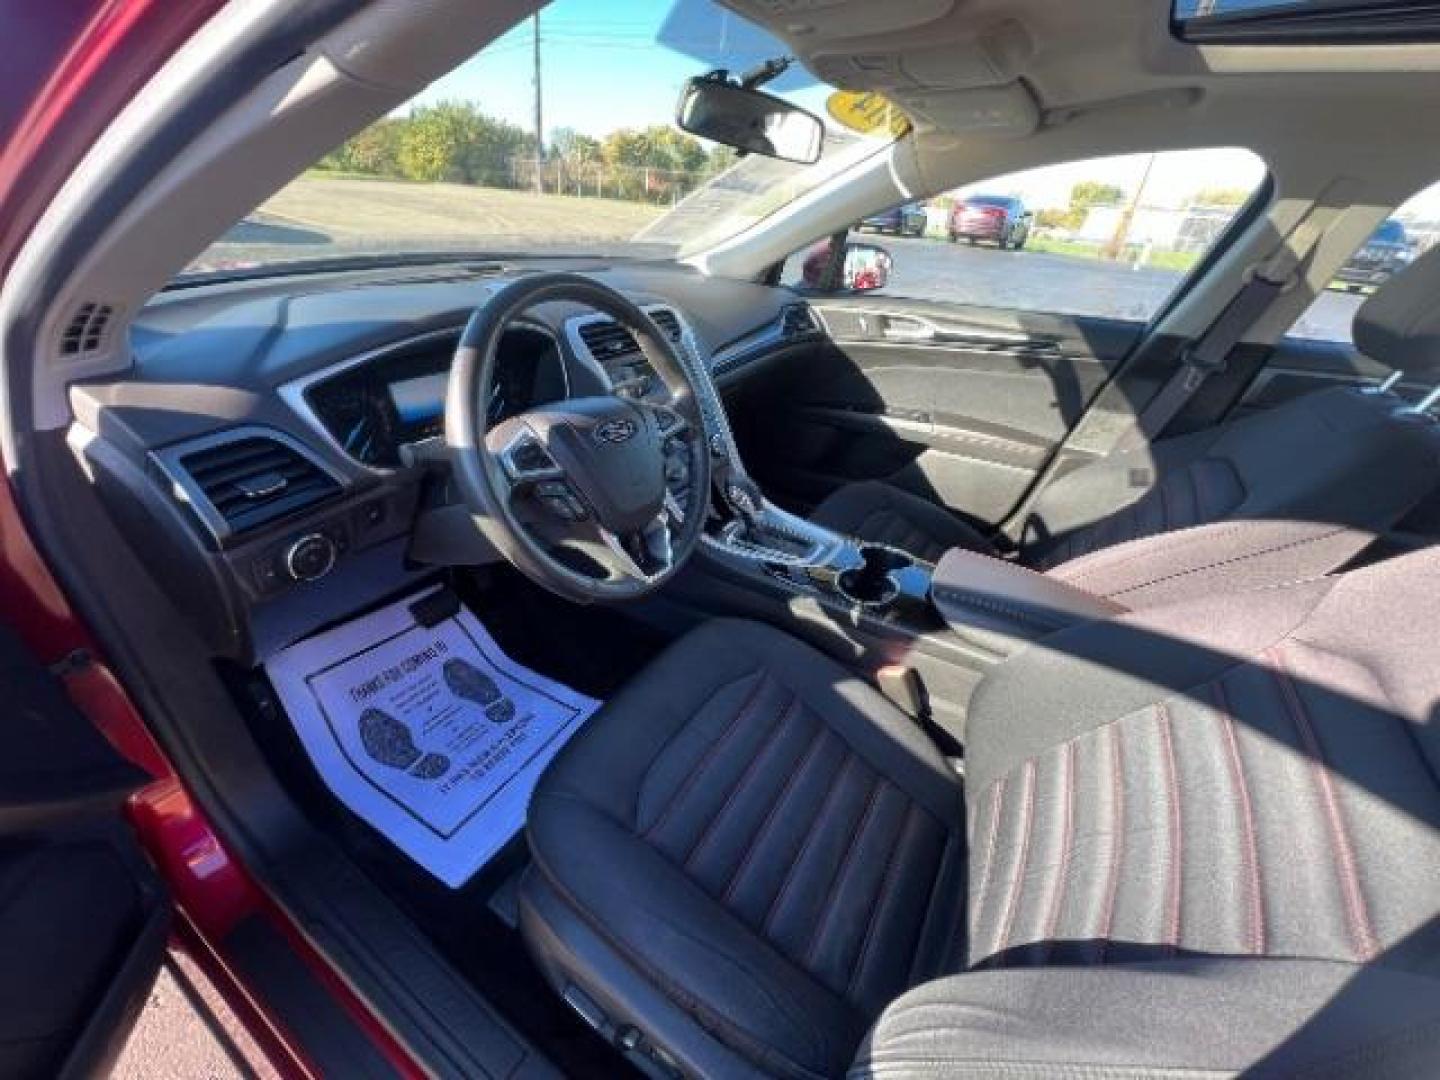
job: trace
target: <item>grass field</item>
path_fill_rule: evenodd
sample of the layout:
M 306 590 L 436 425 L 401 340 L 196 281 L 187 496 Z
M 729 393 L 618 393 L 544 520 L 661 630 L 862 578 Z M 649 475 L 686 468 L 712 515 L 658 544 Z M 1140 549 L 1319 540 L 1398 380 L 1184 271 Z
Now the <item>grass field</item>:
M 310 258 L 355 251 L 451 249 L 504 250 L 512 244 L 526 250 L 554 244 L 573 249 L 606 242 L 626 241 L 665 212 L 665 208 L 641 203 L 439 183 L 414 183 L 311 171 L 293 182 L 229 232 L 200 260 L 201 264 L 239 264 L 289 258 Z
M 1030 250 L 1075 257 L 1095 259 L 1101 257 L 1098 245 L 1035 236 L 1028 241 L 1027 246 Z M 1151 251 L 1144 265 L 1164 270 L 1187 271 L 1193 267 L 1200 257 L 1199 253 L 1191 252 Z

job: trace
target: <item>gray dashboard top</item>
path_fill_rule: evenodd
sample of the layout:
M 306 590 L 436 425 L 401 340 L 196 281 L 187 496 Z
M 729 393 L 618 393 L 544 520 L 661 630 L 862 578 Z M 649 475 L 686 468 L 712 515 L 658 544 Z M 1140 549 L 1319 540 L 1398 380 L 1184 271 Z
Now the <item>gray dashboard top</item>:
M 787 289 L 705 277 L 676 263 L 626 263 L 579 260 L 515 259 L 499 263 L 470 260 L 442 265 L 343 273 L 303 274 L 182 289 L 162 294 L 139 315 L 132 333 L 134 364 L 129 372 L 75 387 L 72 396 L 79 421 L 130 454 L 141 455 L 161 446 L 242 424 L 268 425 L 313 444 L 314 434 L 278 394 L 278 386 L 367 351 L 430 331 L 456 326 L 513 276 L 551 268 L 587 272 L 641 303 L 663 303 L 679 309 L 706 355 L 770 326 L 795 295 Z M 557 331 L 576 310 L 557 306 L 531 314 Z M 345 473 L 354 464 L 317 445 L 320 455 Z

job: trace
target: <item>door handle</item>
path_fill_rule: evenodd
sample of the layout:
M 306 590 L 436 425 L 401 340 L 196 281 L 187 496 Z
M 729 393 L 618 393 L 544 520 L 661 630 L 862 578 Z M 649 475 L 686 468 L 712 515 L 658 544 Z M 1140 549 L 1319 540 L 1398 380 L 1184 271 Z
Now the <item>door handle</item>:
M 937 339 L 937 329 L 933 324 L 917 319 L 891 316 L 887 316 L 884 321 L 882 332 L 885 339 L 908 342 L 931 342 Z

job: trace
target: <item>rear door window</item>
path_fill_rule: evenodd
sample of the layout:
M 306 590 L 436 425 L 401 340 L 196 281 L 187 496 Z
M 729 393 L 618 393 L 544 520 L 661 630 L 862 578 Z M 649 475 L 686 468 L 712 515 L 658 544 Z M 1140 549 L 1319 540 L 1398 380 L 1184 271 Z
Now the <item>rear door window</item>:
M 1440 240 L 1440 181 L 1417 193 L 1401 205 L 1349 257 L 1326 288 L 1293 325 L 1288 336 L 1302 340 L 1352 344 L 1352 324 L 1356 312 L 1366 298 Z

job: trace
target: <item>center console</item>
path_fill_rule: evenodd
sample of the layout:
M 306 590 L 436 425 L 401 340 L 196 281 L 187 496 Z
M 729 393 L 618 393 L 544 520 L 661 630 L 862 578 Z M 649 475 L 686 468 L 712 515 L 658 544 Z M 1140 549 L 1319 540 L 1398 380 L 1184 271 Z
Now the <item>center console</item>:
M 681 321 L 681 360 L 691 368 L 714 459 L 715 490 L 700 548 L 673 590 L 699 610 L 749 616 L 782 625 L 859 670 L 871 671 L 882 688 L 896 676 L 907 685 L 922 684 L 921 712 L 927 709 L 937 728 L 961 742 L 969 697 L 985 674 L 1009 655 L 1067 626 L 1116 615 L 1122 608 L 999 558 L 956 550 L 932 566 L 902 550 L 837 534 L 772 504 L 747 475 L 716 387 Z
M 832 532 L 746 494 L 728 492 L 732 503 L 748 504 L 746 512 L 706 532 L 702 544 L 714 557 L 734 563 L 738 569 L 760 576 L 792 593 L 805 595 L 877 627 L 918 635 L 942 629 L 945 624 L 930 599 L 932 568 L 899 549 L 855 540 Z

